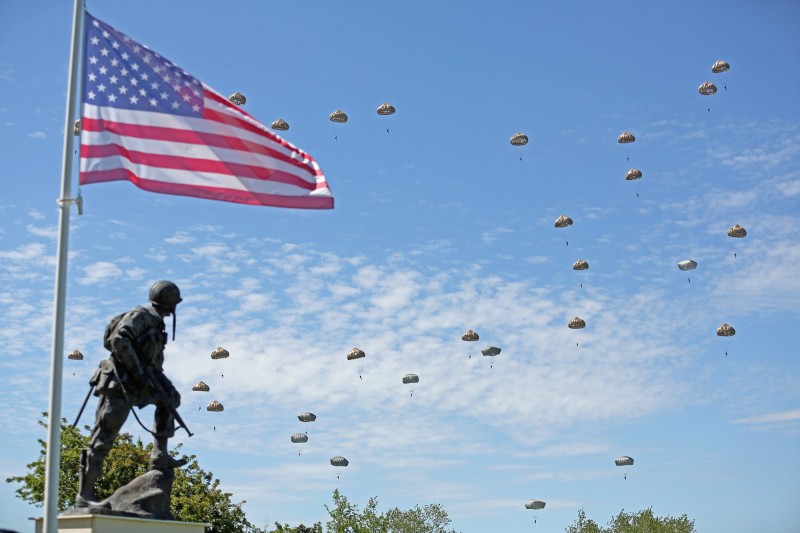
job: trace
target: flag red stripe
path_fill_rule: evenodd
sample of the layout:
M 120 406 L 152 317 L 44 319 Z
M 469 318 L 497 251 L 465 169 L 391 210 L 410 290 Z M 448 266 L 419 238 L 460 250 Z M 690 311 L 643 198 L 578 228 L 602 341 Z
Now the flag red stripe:
M 219 160 L 201 159 L 130 150 L 115 143 L 101 145 L 81 145 L 81 157 L 89 158 L 123 157 L 134 164 L 167 169 L 225 174 L 237 177 L 257 179 L 284 183 L 312 191 L 316 189 L 316 184 L 302 179 L 295 175 L 272 168 L 242 164 Z
M 245 190 L 203 186 L 195 184 L 178 184 L 146 179 L 139 176 L 132 172 L 122 168 L 112 170 L 81 172 L 81 184 L 87 184 L 117 181 L 130 181 L 143 190 L 160 193 L 216 200 L 253 205 L 261 205 L 291 208 L 324 209 L 332 209 L 334 204 L 332 196 L 287 196 L 253 192 Z
M 274 158 L 294 166 L 304 173 L 314 176 L 323 175 L 319 168 L 315 169 L 310 165 L 292 158 L 276 150 L 261 144 L 235 137 L 185 129 L 129 124 L 102 119 L 95 119 L 83 117 L 81 126 L 85 131 L 110 132 L 121 136 L 155 140 L 160 141 L 212 146 L 259 154 Z

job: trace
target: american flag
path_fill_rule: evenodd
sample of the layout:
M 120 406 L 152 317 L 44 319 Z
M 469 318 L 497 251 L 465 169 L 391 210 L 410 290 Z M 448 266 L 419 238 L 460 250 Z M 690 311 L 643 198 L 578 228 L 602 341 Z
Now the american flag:
M 312 157 L 280 137 L 215 91 L 170 61 L 85 12 L 83 72 L 84 84 L 82 99 L 80 180 L 81 185 L 113 181 L 129 181 L 147 191 L 249 204 L 294 208 L 333 209 L 333 197 L 321 169 Z

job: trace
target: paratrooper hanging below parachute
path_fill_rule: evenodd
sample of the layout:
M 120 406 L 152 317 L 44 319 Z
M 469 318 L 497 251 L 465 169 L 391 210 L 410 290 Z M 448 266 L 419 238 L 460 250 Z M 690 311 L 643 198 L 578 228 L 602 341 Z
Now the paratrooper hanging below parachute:
M 354 360 L 364 358 L 366 355 L 364 351 L 356 347 L 350 350 L 347 355 L 347 361 Z M 359 371 L 359 379 L 361 380 L 363 375 Z
M 339 468 L 343 468 L 349 466 L 349 461 L 345 458 L 341 456 L 335 456 L 330 459 L 330 464 L 335 467 Z M 341 478 L 340 477 L 340 472 L 337 472 L 337 479 Z
M 616 466 L 632 466 L 634 463 L 634 459 L 628 456 L 622 456 L 615 459 Z M 624 479 L 627 479 L 627 472 L 624 472 Z
M 730 69 L 730 65 L 726 61 L 722 60 L 718 60 L 711 66 L 712 73 L 718 74 L 721 73 L 726 72 Z M 727 86 L 725 84 L 723 89 L 727 90 Z
M 469 328 L 461 337 L 461 340 L 467 342 L 474 342 L 480 339 L 479 334 Z M 468 351 L 468 359 L 471 359 L 471 355 Z
M 573 225 L 573 220 L 569 217 L 565 215 L 561 215 L 555 220 L 554 225 L 555 228 L 565 228 L 569 226 Z M 566 245 L 568 246 L 568 241 L 566 241 Z
M 511 137 L 510 140 L 511 145 L 516 146 L 523 146 L 527 144 L 529 140 L 527 135 L 520 132 L 518 132 Z M 520 161 L 522 161 L 522 157 L 520 157 Z
M 395 107 L 385 102 L 379 106 L 376 111 L 378 115 L 385 116 L 393 115 L 396 111 Z M 389 133 L 389 128 L 387 127 L 385 132 Z

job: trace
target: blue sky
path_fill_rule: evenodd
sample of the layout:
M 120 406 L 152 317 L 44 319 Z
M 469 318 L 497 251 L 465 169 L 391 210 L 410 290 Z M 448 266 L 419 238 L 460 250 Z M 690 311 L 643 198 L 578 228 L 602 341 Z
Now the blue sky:
M 800 518 L 800 368 L 794 322 L 798 320 L 800 191 L 799 6 L 792 2 L 676 2 L 661 4 L 574 2 L 273 2 L 91 2 L 92 14 L 157 51 L 222 93 L 244 92 L 247 111 L 266 124 L 283 117 L 290 125 L 285 138 L 310 153 L 323 168 L 337 202 L 333 211 L 303 211 L 255 207 L 148 193 L 122 182 L 83 187 L 85 214 L 72 217 L 65 350 L 81 349 L 85 361 L 64 361 L 64 416 L 73 419 L 102 350 L 102 329 L 112 315 L 144 302 L 151 282 L 170 278 L 182 288 L 177 337 L 167 348 L 167 372 L 183 394 L 182 413 L 196 436 L 175 438 L 241 500 L 252 522 L 324 522 L 334 487 L 360 505 L 377 495 L 382 510 L 441 502 L 460 532 L 563 530 L 581 509 L 602 524 L 622 509 L 691 516 L 699 531 L 795 531 Z M 55 255 L 72 3 L 5 1 L 0 6 L 0 151 L 5 177 L 0 195 L 0 322 L 3 443 L 2 478 L 23 473 L 45 435 L 35 421 L 47 407 Z M 0 526 L 26 531 L 41 511 L 15 499 L 11 485 L 0 485 Z M 613 460 L 620 454 L 635 457 L 625 479 Z M 720 92 L 707 98 L 696 91 L 703 81 L 715 82 Z M 724 322 L 736 327 L 736 337 L 718 338 L 714 331 Z M 350 115 L 348 124 L 333 124 L 327 116 L 338 108 Z M 351 465 L 339 471 L 328 463 L 333 455 L 347 456 Z M 384 100 L 398 108 L 389 118 L 374 112 Z M 735 223 L 748 229 L 745 240 L 725 235 Z M 623 178 L 631 166 L 643 171 L 643 179 L 631 183 Z M 531 497 L 548 502 L 541 512 L 523 508 Z M 482 336 L 474 345 L 459 340 L 469 327 Z M 489 344 L 503 348 L 490 362 L 479 350 Z M 729 73 L 710 73 L 717 58 L 730 62 Z M 310 440 L 298 448 L 289 436 L 306 429 Z M 400 380 L 406 372 L 421 376 L 413 391 Z M 552 227 L 561 213 L 575 220 L 569 229 Z M 529 135 L 526 147 L 509 145 L 516 131 Z M 216 346 L 228 348 L 230 359 L 210 360 Z M 224 403 L 223 414 L 203 409 L 212 398 Z M 574 315 L 587 321 L 583 331 L 566 328 Z M 633 145 L 615 142 L 622 130 L 637 136 Z M 366 351 L 364 360 L 345 360 L 353 346 Z M 698 261 L 692 273 L 676 268 L 684 258 Z M 211 393 L 190 392 L 198 379 L 210 384 Z M 296 420 L 302 410 L 318 414 L 310 425 Z M 584 273 L 570 268 L 581 257 L 591 265 Z M 125 429 L 140 435 L 132 419 Z

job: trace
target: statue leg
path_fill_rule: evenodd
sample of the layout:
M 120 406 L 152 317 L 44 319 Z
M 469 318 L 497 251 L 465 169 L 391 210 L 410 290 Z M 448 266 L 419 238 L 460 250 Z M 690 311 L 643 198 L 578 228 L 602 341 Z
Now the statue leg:
M 174 426 L 175 422 L 173 417 L 168 408 L 161 403 L 157 403 L 154 418 L 154 446 L 151 453 L 150 464 L 151 469 L 156 470 L 162 470 L 176 468 L 184 465 L 188 462 L 183 459 L 176 459 L 171 456 L 168 451 L 168 439 L 174 436 L 175 429 Z
M 97 504 L 94 487 L 97 480 L 101 478 L 104 460 L 113 445 L 114 441 L 130 412 L 131 406 L 123 396 L 112 394 L 106 394 L 101 396 L 96 412 L 95 424 L 91 434 L 89 444 L 81 453 L 79 475 L 79 489 L 76 498 L 76 507 L 84 507 Z

